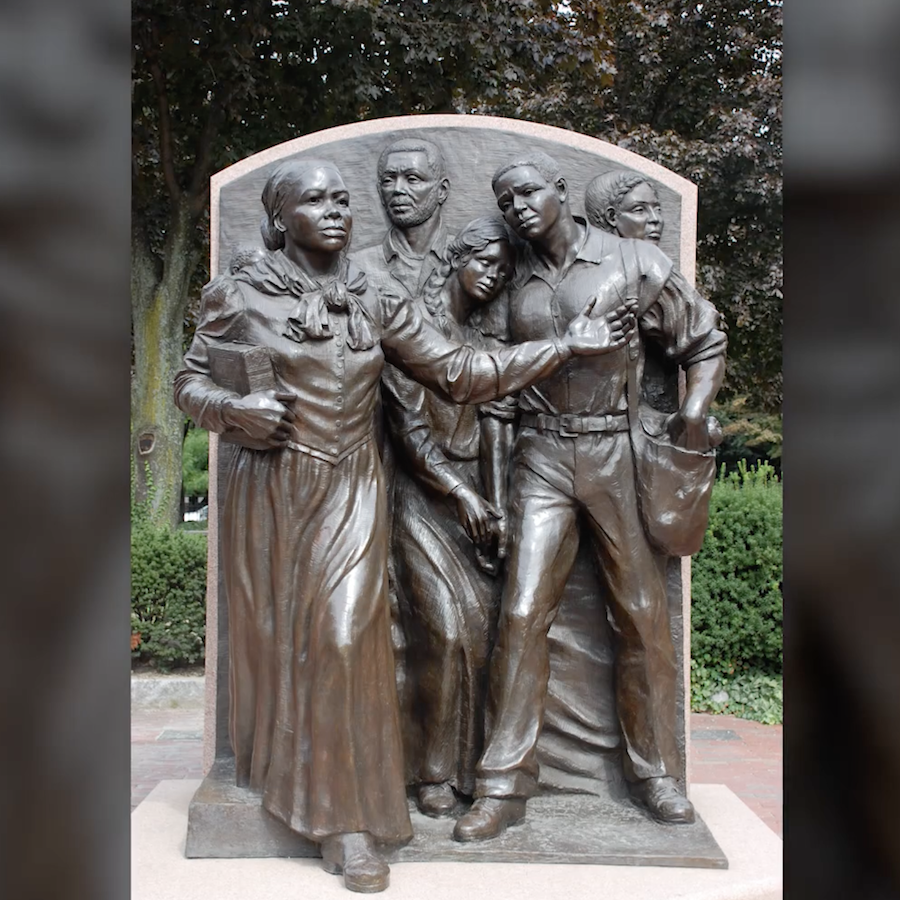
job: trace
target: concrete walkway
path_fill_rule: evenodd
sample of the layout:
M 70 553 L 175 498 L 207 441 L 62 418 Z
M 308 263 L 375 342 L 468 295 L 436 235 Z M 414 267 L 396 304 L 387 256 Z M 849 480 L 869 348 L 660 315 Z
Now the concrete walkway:
M 782 726 L 767 726 L 729 716 L 718 716 L 693 713 L 691 717 L 692 744 L 691 779 L 696 784 L 725 784 L 758 815 L 778 836 L 783 836 L 782 787 Z M 132 759 L 131 780 L 131 804 L 133 810 L 161 780 L 202 779 L 203 710 L 199 708 L 180 708 L 164 709 L 133 706 L 131 732 Z

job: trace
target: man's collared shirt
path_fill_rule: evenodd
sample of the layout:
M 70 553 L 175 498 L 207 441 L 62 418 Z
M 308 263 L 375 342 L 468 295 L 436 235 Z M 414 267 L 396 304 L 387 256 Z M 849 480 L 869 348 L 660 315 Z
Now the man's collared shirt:
M 564 336 L 569 322 L 579 314 L 595 294 L 599 298 L 591 314 L 593 318 L 620 304 L 626 295 L 626 278 L 619 247 L 623 239 L 593 227 L 576 216 L 583 238 L 572 263 L 560 273 L 553 273 L 529 244 L 522 257 L 514 280 L 510 308 L 510 331 L 513 342 Z M 643 279 L 638 321 L 641 337 L 660 343 L 671 361 L 684 366 L 725 353 L 726 335 L 718 328 L 718 314 L 712 304 L 699 296 L 658 248 L 644 241 L 633 241 Z M 567 413 L 592 416 L 626 411 L 627 350 L 623 348 L 604 355 L 572 358 L 554 375 L 520 393 L 520 407 L 523 411 L 557 416 Z
M 381 243 L 353 254 L 351 258 L 366 274 L 371 286 L 388 290 L 413 298 L 420 296 L 430 275 L 440 267 L 448 246 L 452 239 L 443 221 L 439 217 L 439 226 L 431 246 L 427 253 L 422 256 L 411 254 L 393 225 L 387 232 Z M 441 216 L 440 210 L 436 215 Z

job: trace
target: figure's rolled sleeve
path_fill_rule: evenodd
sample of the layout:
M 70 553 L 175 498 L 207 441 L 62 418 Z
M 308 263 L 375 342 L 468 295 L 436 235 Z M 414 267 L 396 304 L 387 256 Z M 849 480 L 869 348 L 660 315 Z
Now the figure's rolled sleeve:
M 432 430 L 427 420 L 425 409 L 425 388 L 409 378 L 393 366 L 386 366 L 382 378 L 382 396 L 385 410 L 391 430 L 407 463 L 411 466 L 417 480 L 442 495 L 448 495 L 463 482 L 454 465 L 445 455 L 434 440 Z
M 572 355 L 559 340 L 526 342 L 503 350 L 485 351 L 451 341 L 425 321 L 410 301 L 395 297 L 383 297 L 382 304 L 384 331 L 382 342 L 387 358 L 410 376 L 453 402 L 476 404 L 496 399 L 526 387 L 556 371 Z
M 513 421 L 517 417 L 519 408 L 518 393 L 498 399 L 486 402 L 480 405 L 479 410 L 479 415 L 492 418 L 498 419 L 502 421 Z
M 479 407 L 479 416 L 495 419 L 509 423 L 517 418 L 519 407 L 519 391 L 500 398 L 482 403 Z M 507 328 L 502 338 L 494 334 L 482 334 L 484 343 L 480 345 L 483 349 L 498 350 L 507 348 L 511 343 Z
M 237 397 L 236 393 L 217 386 L 210 376 L 208 347 L 218 341 L 231 340 L 243 309 L 243 298 L 237 285 L 227 276 L 219 276 L 203 288 L 200 316 L 191 346 L 184 358 L 184 368 L 177 373 L 174 380 L 175 404 L 191 417 L 198 426 L 212 432 L 221 433 L 227 428 L 223 417 L 223 405 L 227 400 Z
M 720 327 L 719 313 L 711 303 L 699 295 L 679 272 L 673 269 L 657 297 L 640 319 L 641 331 L 647 336 L 658 341 L 663 347 L 668 358 L 687 369 L 697 363 L 724 355 L 727 348 L 727 337 Z

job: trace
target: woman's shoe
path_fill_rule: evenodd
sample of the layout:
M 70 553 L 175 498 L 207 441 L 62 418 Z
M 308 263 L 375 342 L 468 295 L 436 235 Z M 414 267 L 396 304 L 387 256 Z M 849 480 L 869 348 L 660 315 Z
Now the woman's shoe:
M 343 874 L 345 887 L 353 892 L 374 893 L 384 891 L 389 885 L 389 867 L 375 850 L 371 835 L 364 832 L 336 835 L 326 838 L 321 845 L 323 864 L 326 871 L 332 874 Z

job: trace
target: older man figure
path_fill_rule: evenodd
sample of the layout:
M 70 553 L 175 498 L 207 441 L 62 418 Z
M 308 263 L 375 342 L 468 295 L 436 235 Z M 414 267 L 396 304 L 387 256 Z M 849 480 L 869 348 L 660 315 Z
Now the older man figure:
M 430 275 L 438 268 L 452 236 L 448 234 L 440 211 L 448 196 L 450 186 L 441 152 L 433 142 L 420 139 L 402 139 L 389 144 L 381 153 L 377 168 L 379 195 L 391 224 L 381 243 L 354 254 L 352 259 L 367 275 L 374 286 L 408 297 L 419 297 Z

